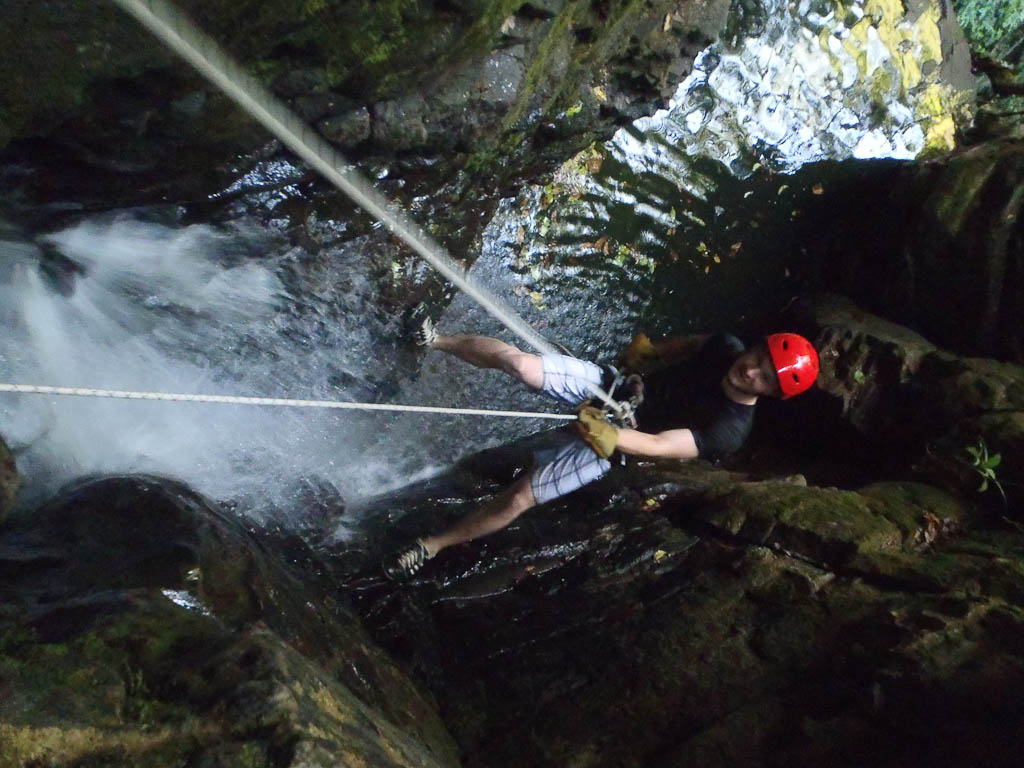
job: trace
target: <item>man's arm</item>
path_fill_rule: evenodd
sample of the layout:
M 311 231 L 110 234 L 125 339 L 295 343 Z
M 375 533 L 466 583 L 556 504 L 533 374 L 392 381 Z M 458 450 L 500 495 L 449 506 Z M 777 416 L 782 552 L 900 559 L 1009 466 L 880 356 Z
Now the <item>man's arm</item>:
M 678 363 L 691 357 L 704 343 L 710 337 L 706 335 L 692 335 L 680 337 L 670 337 L 653 343 L 645 333 L 639 333 L 631 342 L 616 362 L 628 371 L 648 373 Z
M 675 429 L 654 434 L 623 428 L 618 430 L 617 449 L 623 453 L 652 458 L 692 459 L 698 457 L 698 451 L 691 429 Z
M 653 343 L 654 350 L 659 357 L 675 361 L 687 358 L 700 349 L 710 336 L 706 334 L 692 334 L 687 336 L 677 337 L 670 337 Z

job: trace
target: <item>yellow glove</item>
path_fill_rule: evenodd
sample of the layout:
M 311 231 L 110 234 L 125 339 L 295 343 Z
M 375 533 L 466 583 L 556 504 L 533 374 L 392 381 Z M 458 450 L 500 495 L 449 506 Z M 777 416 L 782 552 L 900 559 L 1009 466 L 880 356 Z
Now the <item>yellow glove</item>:
M 614 451 L 618 440 L 618 430 L 611 424 L 606 421 L 602 411 L 595 407 L 584 404 L 578 411 L 578 420 L 573 424 L 579 435 L 600 458 L 609 458 Z

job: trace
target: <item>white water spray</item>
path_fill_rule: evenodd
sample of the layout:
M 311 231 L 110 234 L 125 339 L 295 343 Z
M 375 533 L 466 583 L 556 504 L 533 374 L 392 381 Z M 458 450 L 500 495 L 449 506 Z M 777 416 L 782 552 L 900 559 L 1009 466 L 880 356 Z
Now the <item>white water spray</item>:
M 269 396 L 293 393 L 318 394 L 332 349 L 313 354 L 282 341 L 280 313 L 288 298 L 273 268 L 237 254 L 238 234 L 228 237 L 204 225 L 178 229 L 123 219 L 112 222 L 86 222 L 51 238 L 81 270 L 68 297 L 59 293 L 41 276 L 35 247 L 9 242 L 0 244 L 9 272 L 0 283 L 0 302 L 7 331 L 0 342 L 0 367 L 7 378 L 19 381 L 50 381 L 72 386 L 233 394 L 241 390 Z M 115 472 L 150 472 L 178 477 L 214 498 L 229 499 L 244 493 L 270 506 L 286 503 L 294 478 L 317 477 L 346 490 L 355 456 L 346 449 L 348 430 L 335 415 L 180 403 L 153 403 L 6 395 L 0 398 L 0 411 L 5 437 L 18 452 L 21 470 L 39 495 L 82 475 Z M 368 460 L 361 477 L 374 477 L 372 460 Z M 310 379 L 300 391 L 297 370 Z

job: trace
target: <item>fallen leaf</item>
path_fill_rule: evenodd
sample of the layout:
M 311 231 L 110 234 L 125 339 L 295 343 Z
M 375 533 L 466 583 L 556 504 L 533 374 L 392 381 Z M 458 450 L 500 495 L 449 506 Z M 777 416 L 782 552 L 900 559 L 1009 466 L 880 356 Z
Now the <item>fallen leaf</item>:
M 525 229 L 523 226 L 519 226 L 517 230 L 516 241 L 518 245 L 522 245 L 524 241 L 525 237 Z
M 738 255 L 742 248 L 743 244 L 742 242 L 738 242 L 730 245 L 730 255 L 734 256 Z
M 812 191 L 814 195 L 820 195 L 824 194 L 824 189 L 822 183 L 817 183 L 812 186 Z
M 667 557 L 667 552 L 660 550 L 655 551 L 654 556 L 654 560 L 656 563 L 661 561 Z
M 672 14 L 668 13 L 665 17 L 663 25 L 663 32 L 667 32 L 670 30 L 672 22 Z
M 706 265 L 704 269 L 705 274 L 709 273 L 710 269 L 710 265 Z
M 924 544 L 930 544 L 937 538 L 943 527 L 941 519 L 929 512 L 925 512 L 923 515 L 924 528 L 919 533 L 920 538 L 922 539 Z
M 779 187 L 779 188 L 777 192 L 778 195 L 780 195 L 789 188 L 789 184 L 784 184 Z
M 601 86 L 593 86 L 592 91 L 599 101 L 603 102 L 607 102 L 608 100 L 607 94 Z
M 715 263 L 721 263 L 721 259 L 718 255 L 714 255 L 713 259 Z
M 501 26 L 500 30 L 501 34 L 508 34 L 515 29 L 516 23 L 516 18 L 514 14 L 512 14 L 506 17 Z

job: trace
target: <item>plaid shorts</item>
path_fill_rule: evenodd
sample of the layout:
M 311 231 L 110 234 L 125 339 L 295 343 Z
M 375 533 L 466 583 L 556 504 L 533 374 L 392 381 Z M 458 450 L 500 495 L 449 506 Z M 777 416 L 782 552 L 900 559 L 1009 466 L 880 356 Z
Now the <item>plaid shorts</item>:
M 592 396 L 590 386 L 602 386 L 603 370 L 597 364 L 560 354 L 540 355 L 543 368 L 543 380 L 542 391 L 575 407 Z
M 609 461 L 601 458 L 570 428 L 553 431 L 544 445 L 534 452 L 534 466 L 531 476 L 531 489 L 538 505 L 571 492 L 597 479 L 606 473 L 611 465 Z M 551 354 L 541 356 L 543 368 L 543 392 L 572 406 L 576 406 L 591 397 L 590 385 L 601 387 L 603 372 L 599 365 L 563 355 Z
M 552 431 L 546 445 L 536 450 L 533 455 L 534 467 L 531 474 L 530 485 L 537 504 L 542 504 L 569 493 L 603 476 L 611 466 L 609 460 L 600 458 L 570 427 Z

